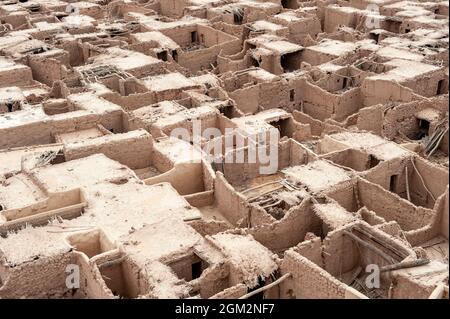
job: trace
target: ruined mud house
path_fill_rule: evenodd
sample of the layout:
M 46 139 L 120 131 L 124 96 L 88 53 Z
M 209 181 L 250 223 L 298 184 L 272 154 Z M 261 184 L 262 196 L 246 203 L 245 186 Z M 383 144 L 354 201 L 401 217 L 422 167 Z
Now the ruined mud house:
M 240 298 L 437 299 L 448 298 L 449 220 L 448 156 L 449 2 L 445 0 L 89 0 L 0 0 L 0 298 Z M 271 136 L 256 143 L 255 136 Z M 272 170 L 266 169 L 268 151 Z M 267 152 L 252 153 L 254 147 Z

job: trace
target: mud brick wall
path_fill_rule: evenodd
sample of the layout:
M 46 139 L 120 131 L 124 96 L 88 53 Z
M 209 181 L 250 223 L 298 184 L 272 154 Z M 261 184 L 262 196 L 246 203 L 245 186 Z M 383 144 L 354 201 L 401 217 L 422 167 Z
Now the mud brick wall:
M 280 284 L 281 292 L 281 298 L 287 298 L 288 296 L 293 294 L 297 299 L 312 298 L 334 298 L 341 299 L 345 298 L 346 290 L 345 285 L 333 277 L 327 272 L 319 267 L 311 261 L 295 252 L 291 250 L 286 253 L 281 266 L 281 270 L 283 274 L 290 272 L 292 275 L 292 279 L 288 279 L 284 282 Z
M 303 241 L 307 232 L 311 232 L 316 234 L 320 234 L 321 225 L 321 221 L 314 213 L 311 209 L 311 202 L 308 200 L 304 200 L 302 204 L 291 209 L 284 217 L 284 218 L 271 224 L 262 226 L 254 229 L 249 229 L 254 238 L 273 251 L 280 251 L 284 249 L 292 247 Z
M 99 138 L 91 139 L 83 142 L 67 144 L 64 148 L 64 152 L 65 156 L 68 161 L 89 156 L 94 154 L 101 153 L 114 160 L 133 169 L 138 169 L 148 167 L 152 164 L 152 140 L 150 135 L 144 131 L 140 131 L 133 131 L 128 133 L 108 135 Z
M 216 176 L 215 185 L 215 194 L 216 200 L 218 204 L 219 209 L 226 219 L 231 223 L 235 225 L 240 220 L 248 217 L 248 208 L 245 206 L 243 198 L 235 192 L 235 191 L 225 180 L 222 174 L 218 173 Z
M 36 298 L 61 298 L 67 296 L 66 294 L 71 293 L 66 286 L 66 278 L 68 274 L 65 271 L 67 265 L 74 262 L 74 258 L 73 253 L 65 253 L 57 254 L 48 258 L 40 258 L 34 261 L 28 262 L 15 267 L 9 268 L 7 275 L 4 278 L 3 286 L 0 286 L 0 298 L 19 298 L 23 297 Z
M 383 189 L 379 186 L 363 180 L 359 180 L 358 183 L 359 197 L 362 204 L 367 207 L 367 209 L 374 211 L 379 216 L 383 218 L 387 221 L 395 220 L 399 223 L 403 230 L 410 230 L 419 228 L 429 223 L 434 214 L 431 210 L 420 208 L 422 209 L 417 208 L 409 202 L 400 198 L 396 195 Z

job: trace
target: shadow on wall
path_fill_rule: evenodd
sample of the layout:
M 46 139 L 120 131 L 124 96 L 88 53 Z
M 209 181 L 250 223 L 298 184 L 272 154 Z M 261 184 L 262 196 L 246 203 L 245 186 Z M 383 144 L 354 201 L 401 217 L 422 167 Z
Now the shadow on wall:
M 180 164 L 175 164 L 175 166 L 168 171 L 164 172 L 157 176 L 151 177 L 143 180 L 146 185 L 152 185 L 164 182 L 168 182 L 177 190 L 180 195 L 185 195 L 197 193 L 205 191 L 205 185 L 203 175 L 203 163 L 184 163 Z

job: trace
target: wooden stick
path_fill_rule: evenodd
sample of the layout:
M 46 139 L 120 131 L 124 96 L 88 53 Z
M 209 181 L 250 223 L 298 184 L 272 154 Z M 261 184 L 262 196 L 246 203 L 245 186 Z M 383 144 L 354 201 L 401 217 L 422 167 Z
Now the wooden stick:
M 288 185 L 296 190 L 300 190 L 303 188 L 300 188 L 293 184 L 289 181 L 285 179 L 286 180 L 282 180 L 283 185 L 284 184 L 287 184 Z
M 264 200 L 254 202 L 251 204 L 259 205 L 261 206 L 270 202 L 274 200 L 273 198 L 269 198 Z
M 429 299 L 442 299 L 444 292 L 444 284 L 441 283 L 436 286 L 436 287 L 433 291 L 428 298 Z
M 258 195 L 247 199 L 247 201 L 252 202 L 250 201 L 254 201 L 254 200 L 259 198 L 265 195 L 273 192 L 282 188 L 284 188 L 283 184 L 282 186 L 281 184 L 280 186 L 270 190 L 262 193 Z
M 427 156 L 428 159 L 435 151 L 439 146 L 444 136 L 448 130 L 448 129 L 447 127 L 440 137 L 436 143 L 436 145 L 434 147 Z
M 281 184 L 286 187 L 289 191 L 294 191 L 295 189 L 290 185 L 284 181 L 282 181 L 284 180 L 280 181 L 280 185 Z
M 378 248 L 373 245 L 366 242 L 358 237 L 352 233 L 348 231 L 344 231 L 344 234 L 348 236 L 355 241 L 365 247 L 371 250 L 376 253 L 382 257 L 386 260 L 390 262 L 391 262 L 395 261 L 393 257 L 388 255 L 382 251 Z
M 409 185 L 408 172 L 408 168 L 409 167 L 405 166 L 405 176 L 406 188 L 406 192 L 408 201 L 411 201 Z
M 438 141 L 441 137 L 441 134 L 445 135 L 446 131 L 448 130 L 448 126 L 444 127 L 442 125 L 446 123 L 446 119 L 444 118 L 443 120 L 439 122 L 436 126 L 436 129 L 432 135 L 425 148 L 425 153 L 428 153 L 431 149 L 435 147 L 434 143 Z M 439 140 L 439 142 L 438 145 L 440 142 Z
M 264 208 L 264 209 L 279 205 L 280 204 L 282 203 L 282 200 L 279 200 L 274 203 L 264 206 L 261 207 Z
M 394 287 L 393 283 L 391 282 L 388 292 L 388 296 L 387 299 L 392 299 L 392 295 Z
M 415 165 L 413 158 L 411 158 L 411 162 L 422 183 L 422 184 L 425 189 L 429 194 L 432 197 L 433 201 L 436 201 L 435 197 L 433 195 L 429 190 L 426 185 L 420 173 Z
M 425 153 L 428 153 L 433 147 L 434 149 L 435 143 L 440 139 L 440 135 L 444 132 L 443 131 L 441 127 L 438 127 L 432 135 L 428 141 L 425 147 Z
M 392 252 L 396 254 L 399 258 L 403 259 L 407 257 L 409 255 L 408 254 L 398 251 L 397 249 L 390 244 L 386 242 L 383 243 L 379 241 L 376 237 L 371 234 L 360 228 L 355 227 L 354 230 L 368 237 L 372 240 L 384 247 L 388 249 Z
M 247 299 L 259 293 L 267 290 L 279 284 L 291 276 L 291 273 L 287 273 L 275 281 L 267 285 L 255 290 L 240 297 L 237 299 Z
M 435 146 L 435 143 L 439 140 L 440 136 L 440 134 L 443 132 L 439 127 L 433 134 L 425 146 L 424 150 L 425 154 L 429 153 Z
M 423 259 L 418 259 L 410 261 L 406 261 L 389 265 L 384 266 L 380 268 L 380 272 L 392 271 L 395 270 L 408 268 L 412 268 L 424 265 L 429 263 L 430 261 L 429 259 L 421 258 Z
M 197 220 L 201 220 L 202 218 L 202 216 L 197 216 L 193 217 L 188 217 L 182 220 L 185 222 L 187 222 Z
M 281 182 L 283 180 L 276 180 L 278 181 L 273 181 L 258 185 L 254 187 L 246 189 L 242 191 L 241 192 L 241 193 L 245 193 L 250 191 L 253 190 L 269 185 Z

